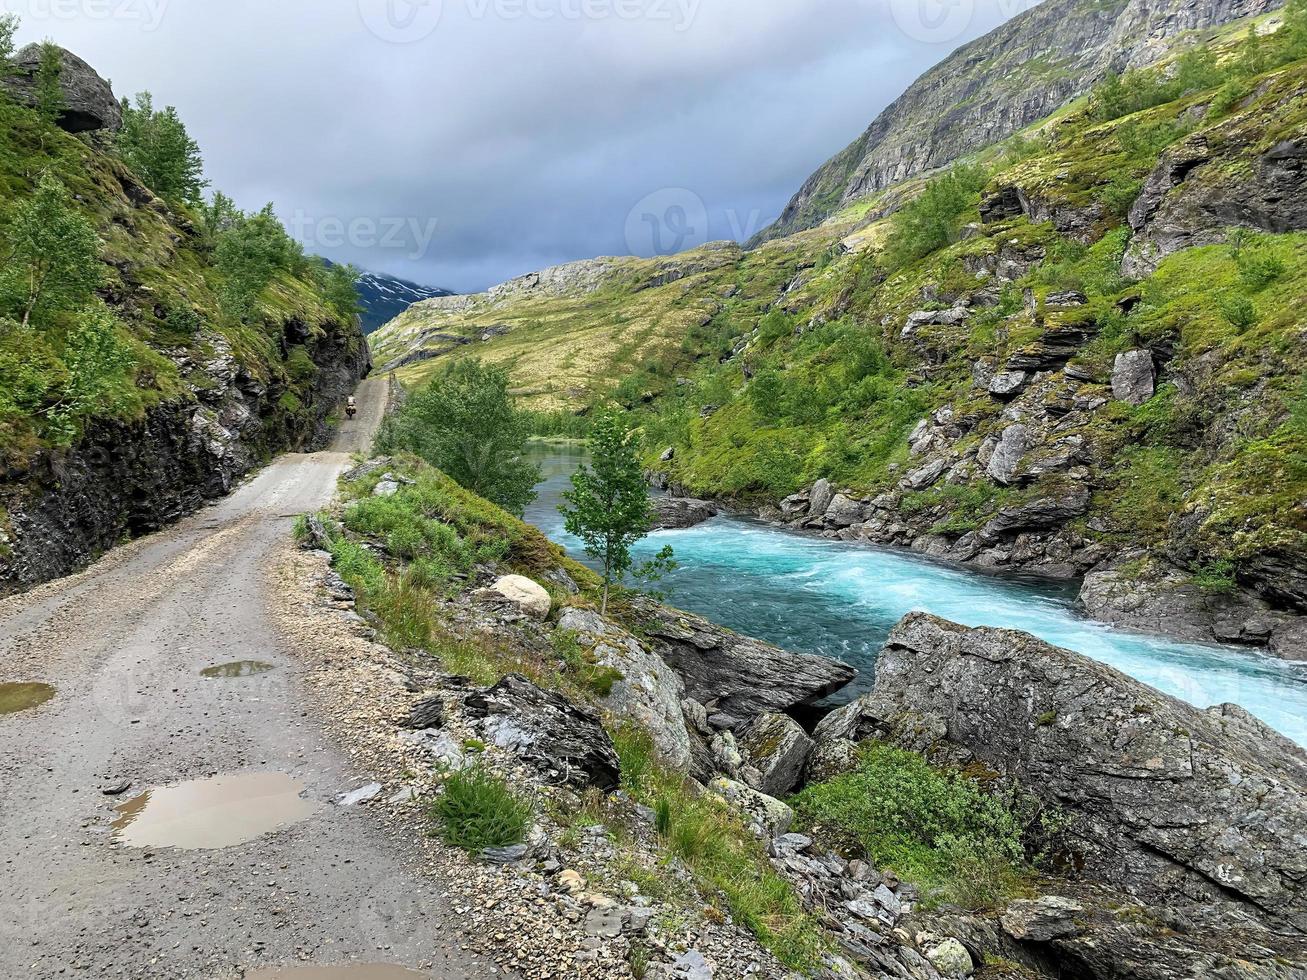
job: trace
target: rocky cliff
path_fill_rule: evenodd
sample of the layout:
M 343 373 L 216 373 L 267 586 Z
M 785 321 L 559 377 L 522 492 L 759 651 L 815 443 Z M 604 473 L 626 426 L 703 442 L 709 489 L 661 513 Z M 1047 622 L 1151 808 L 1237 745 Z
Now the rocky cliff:
M 0 596 L 74 571 L 126 537 L 157 529 L 229 490 L 237 479 L 279 451 L 324 446 L 337 408 L 370 368 L 370 356 L 355 316 L 329 299 L 319 265 L 296 250 L 278 227 L 271 233 L 287 258 L 268 274 L 268 283 L 245 316 L 232 315 L 221 297 L 226 283 L 214 259 L 218 232 L 203 226 L 202 204 L 162 198 L 122 161 L 108 136 L 122 125 L 121 110 L 107 83 L 71 52 L 59 51 L 65 106 L 55 126 L 28 109 L 41 50 L 34 46 L 17 54 L 0 96 L 0 182 L 7 192 L 0 210 L 0 233 L 15 241 L 10 221 L 41 194 L 64 227 L 84 228 L 98 250 L 98 267 L 87 273 L 99 285 L 81 303 L 22 324 L 8 306 L 0 310 Z M 66 242 L 23 244 L 39 259 Z
M 1183 33 L 1212 27 L 1280 6 L 1277 0 L 1204 0 L 1194 3 L 1175 0 L 1046 0 L 981 38 L 962 47 L 917 80 L 907 91 L 887 107 L 860 137 L 810 176 L 773 225 L 761 233 L 758 240 L 779 237 L 820 223 L 848 203 L 909 178 L 943 166 L 1018 132 L 1084 93 L 1108 72 L 1152 63 Z
M 1307 830 L 1307 761 L 1302 750 L 1233 705 L 1198 710 L 1080 655 L 1009 630 L 970 629 L 923 614 L 912 614 L 896 626 L 879 658 L 875 690 L 822 722 L 815 735 L 818 757 L 837 758 L 842 746 L 871 737 L 928 754 L 937 761 L 1015 781 L 1069 816 L 1066 863 L 1074 879 L 1119 890 L 1121 912 L 1133 900 L 1151 910 L 1143 920 L 1126 915 L 1112 925 L 1080 906 L 1075 925 L 1043 932 L 1031 928 L 1031 903 L 1016 902 L 1016 915 L 1003 917 L 1003 928 L 1021 956 L 1050 957 L 1069 976 L 1296 976 L 1307 961 L 1307 899 L 1301 843 Z M 1057 922 L 1056 905 L 1045 903 L 1044 926 Z M 1088 900 L 1111 907 L 1110 897 Z M 1176 945 L 1167 935 L 1191 937 Z

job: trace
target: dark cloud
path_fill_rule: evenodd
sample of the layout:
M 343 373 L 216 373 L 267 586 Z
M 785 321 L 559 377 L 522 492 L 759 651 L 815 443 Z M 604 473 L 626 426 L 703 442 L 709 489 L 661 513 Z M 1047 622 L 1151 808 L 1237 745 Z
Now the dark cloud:
M 49 36 L 78 52 L 112 80 L 119 95 L 149 88 L 160 102 L 177 106 L 203 148 L 212 182 L 250 209 L 269 201 L 311 248 L 334 259 L 467 291 L 556 262 L 750 234 L 773 217 L 808 173 L 850 140 L 919 73 L 959 44 L 1029 5 L 1026 0 L 409 0 L 0 0 L 24 19 L 23 40 Z M 655 240 L 646 213 L 663 226 Z

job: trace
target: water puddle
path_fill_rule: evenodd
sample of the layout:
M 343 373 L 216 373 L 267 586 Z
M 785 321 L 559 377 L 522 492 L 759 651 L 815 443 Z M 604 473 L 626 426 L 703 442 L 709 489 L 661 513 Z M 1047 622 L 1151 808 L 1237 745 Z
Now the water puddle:
M 54 698 L 56 691 L 54 687 L 41 683 L 16 682 L 0 684 L 0 715 L 8 715 L 40 706 Z
M 416 980 L 429 980 L 429 975 L 398 966 L 379 964 L 357 964 L 353 965 L 330 967 L 290 967 L 261 970 L 246 974 L 246 980 Z
M 173 847 L 183 849 L 212 849 L 244 843 L 276 829 L 303 820 L 314 812 L 318 805 L 302 797 L 303 783 L 279 771 L 222 774 L 177 785 L 152 789 L 116 808 L 120 816 L 111 824 L 117 841 L 135 847 Z
M 210 667 L 201 671 L 201 675 L 206 678 L 215 679 L 241 678 L 260 674 L 275 669 L 273 665 L 261 661 L 245 660 Z

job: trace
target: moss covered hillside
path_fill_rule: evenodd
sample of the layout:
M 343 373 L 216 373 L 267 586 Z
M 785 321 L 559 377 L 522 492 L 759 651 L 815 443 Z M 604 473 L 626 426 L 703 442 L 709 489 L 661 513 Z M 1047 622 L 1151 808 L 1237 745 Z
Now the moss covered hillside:
M 41 68 L 24 76 L 24 52 L 12 52 L 12 17 L 0 24 L 0 333 L 0 591 L 65 572 L 132 530 L 148 528 L 227 488 L 236 476 L 275 451 L 323 440 L 334 408 L 367 369 L 368 351 L 359 331 L 352 286 L 294 244 L 270 211 L 245 215 L 220 193 L 205 201 L 199 153 L 173 110 L 156 110 L 147 98 L 118 106 L 107 86 L 83 61 L 53 45 L 37 46 Z M 60 78 L 76 72 L 75 99 L 103 96 L 95 105 L 67 104 Z
M 450 300 L 419 305 L 379 335 L 381 358 L 410 359 L 400 374 L 419 381 L 447 358 L 477 356 L 509 364 L 532 406 L 578 412 L 612 399 L 638 415 L 648 435 L 649 467 L 674 489 L 748 504 L 828 533 L 902 544 L 955 560 L 1070 577 L 1110 567 L 1130 578 L 1168 577 L 1217 602 L 1245 585 L 1279 610 L 1307 606 L 1307 325 L 1301 307 L 1307 291 L 1307 31 L 1300 2 L 1281 12 L 1187 39 L 1160 64 L 1105 79 L 1092 93 L 1030 129 L 951 168 L 852 205 L 823 227 L 744 252 L 725 245 L 662 260 L 620 260 L 584 288 L 557 298 L 504 287 L 459 306 Z M 1261 641 L 1267 634 L 1240 618 L 1222 638 Z M 454 339 L 439 349 L 418 340 L 421 329 Z

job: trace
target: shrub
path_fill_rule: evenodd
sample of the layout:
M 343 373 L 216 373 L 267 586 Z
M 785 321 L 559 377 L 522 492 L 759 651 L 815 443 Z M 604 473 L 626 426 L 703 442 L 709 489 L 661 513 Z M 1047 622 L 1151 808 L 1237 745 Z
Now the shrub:
M 985 170 L 978 165 L 960 164 L 928 182 L 920 195 L 903 206 L 893 217 L 890 234 L 883 254 L 886 265 L 891 269 L 899 269 L 953 242 L 961 226 L 964 213 L 976 204 L 987 177 Z
M 1222 315 L 1231 325 L 1241 332 L 1245 331 L 1256 324 L 1258 319 L 1256 308 L 1251 300 L 1241 294 L 1230 292 L 1222 296 L 1218 301 L 1218 306 Z
M 989 907 L 1013 891 L 1022 877 L 1028 825 L 1037 822 L 1038 808 L 1032 800 L 989 793 L 975 781 L 957 773 L 934 768 L 920 755 L 882 745 L 865 746 L 853 772 L 808 787 L 792 801 L 801 820 L 815 831 L 920 885 L 927 900 L 955 902 L 971 908 Z
M 1202 566 L 1192 575 L 1192 580 L 1201 590 L 1210 594 L 1229 594 L 1237 588 L 1236 570 L 1233 562 L 1226 559 L 1217 559 Z
M 161 111 L 155 111 L 149 91 L 137 94 L 134 104 L 124 98 L 121 103 L 123 124 L 117 139 L 117 146 L 123 159 L 156 194 L 169 200 L 193 204 L 199 202 L 201 193 L 207 182 L 203 177 L 203 164 L 198 145 L 189 135 L 175 108 L 170 106 Z
M 520 843 L 525 840 L 533 818 L 533 808 L 530 802 L 515 794 L 504 780 L 477 766 L 453 775 L 446 781 L 443 792 L 433 805 L 432 811 L 442 838 L 449 844 L 473 853 L 479 853 L 486 848 L 504 847 Z

